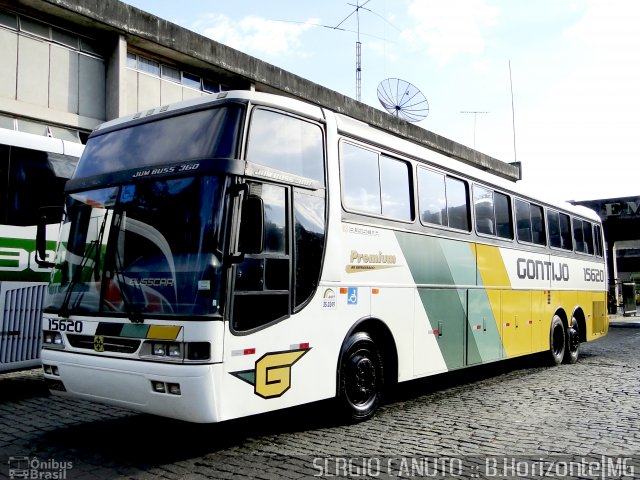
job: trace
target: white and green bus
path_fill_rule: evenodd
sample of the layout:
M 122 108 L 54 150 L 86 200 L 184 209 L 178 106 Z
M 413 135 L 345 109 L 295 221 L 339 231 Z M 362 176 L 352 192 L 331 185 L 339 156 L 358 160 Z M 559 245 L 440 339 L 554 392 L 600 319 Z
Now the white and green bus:
M 585 208 L 553 204 L 520 191 L 518 186 L 394 135 L 335 112 L 292 99 L 255 92 L 225 92 L 215 96 L 167 106 L 106 123 L 92 133 L 72 179 L 66 185 L 65 213 L 44 312 L 43 370 L 51 392 L 193 422 L 216 422 L 336 397 L 343 412 L 357 420 L 372 416 L 384 391 L 399 382 L 543 351 L 552 363 L 576 362 L 580 344 L 607 334 L 605 261 L 601 223 L 596 214 Z
M 0 127 L 0 372 L 40 366 L 42 305 L 51 269 L 39 267 L 35 259 L 36 226 L 40 207 L 62 205 L 64 200 L 63 190 L 64 184 L 71 176 L 84 146 L 79 143 L 7 129 Z M 46 254 L 51 260 L 54 255 L 54 240 L 57 236 L 57 225 L 50 225 L 48 229 L 49 246 Z

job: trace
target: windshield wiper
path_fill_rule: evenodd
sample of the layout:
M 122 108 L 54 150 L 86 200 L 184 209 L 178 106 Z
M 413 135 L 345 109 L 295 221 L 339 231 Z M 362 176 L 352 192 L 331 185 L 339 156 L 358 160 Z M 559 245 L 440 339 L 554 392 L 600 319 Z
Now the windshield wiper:
M 137 302 L 133 303 L 131 298 L 129 298 L 129 288 L 130 284 L 127 283 L 123 270 L 124 270 L 121 254 L 116 241 L 114 258 L 115 257 L 114 267 L 113 271 L 120 287 L 120 292 L 124 308 L 130 321 L 133 323 L 143 323 L 142 311 L 139 303 Z M 118 215 L 117 220 L 114 222 L 114 226 L 117 230 L 119 236 L 122 233 L 121 228 L 123 213 Z M 140 286 L 134 283 L 133 285 L 143 296 L 144 294 Z
M 98 268 L 100 261 L 100 249 L 102 245 L 103 237 L 109 211 L 107 210 L 104 215 L 96 240 L 90 241 L 89 246 L 83 255 L 79 264 L 74 271 L 59 310 L 60 315 L 67 318 L 71 312 L 77 308 L 84 294 L 79 294 L 71 308 L 69 308 L 69 303 L 73 292 L 76 286 L 81 282 L 83 271 L 87 265 L 90 258 L 95 252 L 95 258 L 93 258 L 93 264 L 88 276 L 98 276 Z

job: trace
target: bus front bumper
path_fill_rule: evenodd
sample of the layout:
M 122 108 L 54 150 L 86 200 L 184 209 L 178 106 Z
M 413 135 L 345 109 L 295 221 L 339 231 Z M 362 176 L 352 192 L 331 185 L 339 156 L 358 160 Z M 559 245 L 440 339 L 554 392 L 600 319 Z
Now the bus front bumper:
M 191 365 L 175 364 L 101 357 L 55 350 L 42 350 L 42 359 L 44 375 L 53 394 L 68 397 L 73 397 L 181 420 L 200 423 L 208 423 L 220 421 L 216 391 L 223 364 Z

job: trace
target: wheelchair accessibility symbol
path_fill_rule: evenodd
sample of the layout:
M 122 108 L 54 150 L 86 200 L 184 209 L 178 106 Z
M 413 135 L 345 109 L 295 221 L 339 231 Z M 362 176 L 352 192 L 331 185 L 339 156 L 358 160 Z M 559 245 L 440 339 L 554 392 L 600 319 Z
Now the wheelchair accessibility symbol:
M 350 305 L 356 305 L 358 302 L 358 291 L 357 287 L 349 287 L 348 289 L 347 300 L 347 304 Z

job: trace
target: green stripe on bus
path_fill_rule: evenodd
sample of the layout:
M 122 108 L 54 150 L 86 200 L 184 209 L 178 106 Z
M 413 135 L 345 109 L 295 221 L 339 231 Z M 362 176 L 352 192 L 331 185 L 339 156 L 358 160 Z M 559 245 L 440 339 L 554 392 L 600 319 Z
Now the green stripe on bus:
M 484 289 L 476 289 L 477 266 L 472 244 L 462 241 L 438 238 L 401 232 L 395 232 L 398 242 L 402 250 L 415 283 L 430 324 L 430 330 L 434 332 L 440 349 L 448 369 L 460 368 L 467 364 L 475 364 L 498 359 L 503 356 L 502 342 L 487 293 Z M 466 285 L 473 288 L 456 289 L 452 287 L 458 285 Z

